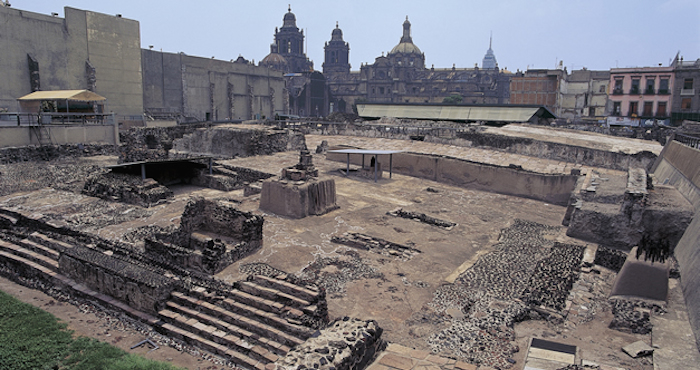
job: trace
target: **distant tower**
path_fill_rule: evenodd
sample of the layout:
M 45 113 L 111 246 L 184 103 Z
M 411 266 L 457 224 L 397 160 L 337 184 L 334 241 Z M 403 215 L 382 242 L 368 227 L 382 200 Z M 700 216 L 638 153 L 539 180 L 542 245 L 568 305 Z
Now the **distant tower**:
M 304 32 L 296 26 L 296 18 L 289 6 L 288 11 L 283 18 L 283 25 L 280 29 L 276 29 L 274 37 L 275 41 L 271 48 L 271 53 L 259 64 L 274 67 L 273 64 L 281 65 L 282 61 L 275 54 L 282 56 L 286 66 L 285 72 L 290 72 L 294 73 L 301 72 L 309 72 L 313 71 L 313 63 L 309 61 L 304 51 Z M 268 56 L 272 59 L 267 63 Z
M 498 64 L 496 60 L 496 58 L 492 49 L 492 37 L 490 37 L 489 48 L 486 53 L 483 59 L 482 64 L 482 69 L 496 69 L 498 68 Z
M 326 42 L 324 47 L 325 55 L 323 66 L 323 74 L 330 73 L 349 73 L 351 67 L 349 61 L 349 44 L 343 40 L 342 30 L 338 27 L 338 23 L 336 21 L 336 27 L 332 32 L 332 36 L 330 42 Z

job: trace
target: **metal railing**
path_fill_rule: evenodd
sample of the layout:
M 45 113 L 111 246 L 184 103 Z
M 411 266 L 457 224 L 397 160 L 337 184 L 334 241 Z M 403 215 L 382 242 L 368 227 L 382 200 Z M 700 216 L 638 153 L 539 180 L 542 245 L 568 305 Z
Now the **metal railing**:
M 114 124 L 115 118 L 113 113 L 104 114 L 98 113 L 61 113 L 53 112 L 31 113 L 7 112 L 0 112 L 0 126 L 26 126 L 49 125 L 74 125 L 97 124 L 102 124 L 107 125 Z
M 677 141 L 685 145 L 696 149 L 700 149 L 700 138 L 697 137 L 680 134 L 675 134 L 674 139 L 674 141 Z

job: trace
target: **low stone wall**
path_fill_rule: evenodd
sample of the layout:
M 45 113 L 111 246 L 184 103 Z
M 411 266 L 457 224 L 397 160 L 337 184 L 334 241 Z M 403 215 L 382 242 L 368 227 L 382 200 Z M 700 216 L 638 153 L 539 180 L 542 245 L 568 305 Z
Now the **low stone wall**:
M 448 157 L 424 154 L 410 153 L 398 153 L 393 155 L 392 171 L 400 174 L 427 179 L 460 187 L 517 196 L 539 200 L 559 205 L 567 205 L 579 177 L 575 175 L 555 175 L 541 174 L 510 167 L 505 167 L 474 162 Z M 327 153 L 326 159 L 342 162 L 347 162 L 347 155 L 338 153 Z M 350 163 L 361 166 L 362 156 L 358 154 L 350 155 Z M 385 170 L 388 168 L 388 158 L 379 157 Z
M 204 127 L 210 127 L 211 123 L 203 123 L 199 124 L 192 124 L 180 125 L 169 127 L 133 127 L 127 130 L 123 130 L 119 133 L 121 145 L 120 149 L 119 158 L 120 163 L 155 160 L 168 158 L 168 152 L 173 146 L 173 141 Z
M 65 145 L 30 146 L 18 147 L 9 147 L 0 149 L 0 164 L 7 164 L 32 161 L 48 161 L 68 157 L 86 157 L 102 155 L 117 155 L 117 148 L 111 144 L 67 144 Z M 1 136 L 3 131 L 0 131 Z
M 138 310 L 153 314 L 157 313 L 159 303 L 166 300 L 173 288 L 172 280 L 132 263 L 126 262 L 100 252 L 81 247 L 76 245 L 74 248 L 66 249 L 59 258 L 59 268 L 61 273 L 84 284 L 94 290 L 115 298 Z
M 321 330 L 319 335 L 311 338 L 291 350 L 286 356 L 279 359 L 268 369 L 287 370 L 307 369 L 330 370 L 362 370 L 387 346 L 381 336 L 383 331 L 374 320 L 366 321 L 345 317 L 330 324 L 328 328 Z
M 217 201 L 200 198 L 193 198 L 187 205 L 182 215 L 179 233 L 187 240 L 181 240 L 179 245 L 190 245 L 190 235 L 196 232 L 210 232 L 217 235 L 228 238 L 237 242 L 246 241 L 250 248 L 256 249 L 262 246 L 262 236 L 263 218 L 248 212 L 241 211 L 231 206 Z

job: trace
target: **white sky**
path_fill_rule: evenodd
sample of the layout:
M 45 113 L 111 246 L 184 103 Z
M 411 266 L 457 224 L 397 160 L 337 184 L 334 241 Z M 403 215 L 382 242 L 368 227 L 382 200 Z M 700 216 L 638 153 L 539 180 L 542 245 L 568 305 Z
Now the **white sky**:
M 47 14 L 55 12 L 64 17 L 63 6 L 110 14 L 118 14 L 140 22 L 142 48 L 153 45 L 154 49 L 225 60 L 234 59 L 241 55 L 257 63 L 268 54 L 275 27 L 280 27 L 289 2 L 297 20 L 297 26 L 305 30 L 307 55 L 313 61 L 315 70 L 322 70 L 324 42 L 329 41 L 337 20 L 350 47 L 351 70 L 358 70 L 361 63 L 372 63 L 376 57 L 391 50 L 399 41 L 402 34 L 402 24 L 407 15 L 412 25 L 413 42 L 426 54 L 426 67 L 447 68 L 454 64 L 459 68 L 480 66 L 489 42 L 489 34 L 493 32 L 493 49 L 500 67 L 512 70 L 532 68 L 553 68 L 561 59 L 569 70 L 583 68 L 602 70 L 619 67 L 667 65 L 679 50 L 686 60 L 700 59 L 700 0 L 424 0 L 384 1 L 353 0 L 349 1 L 273 0 L 243 1 L 237 0 L 201 1 L 161 0 L 9 0 L 13 8 Z

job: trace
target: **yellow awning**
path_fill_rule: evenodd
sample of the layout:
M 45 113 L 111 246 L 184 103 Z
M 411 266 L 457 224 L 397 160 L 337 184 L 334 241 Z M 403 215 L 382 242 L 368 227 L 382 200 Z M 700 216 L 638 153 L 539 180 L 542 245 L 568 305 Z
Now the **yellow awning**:
M 105 101 L 107 98 L 88 90 L 55 90 L 53 91 L 37 91 L 19 98 L 20 101 L 41 101 L 62 100 L 88 102 L 99 101 Z

